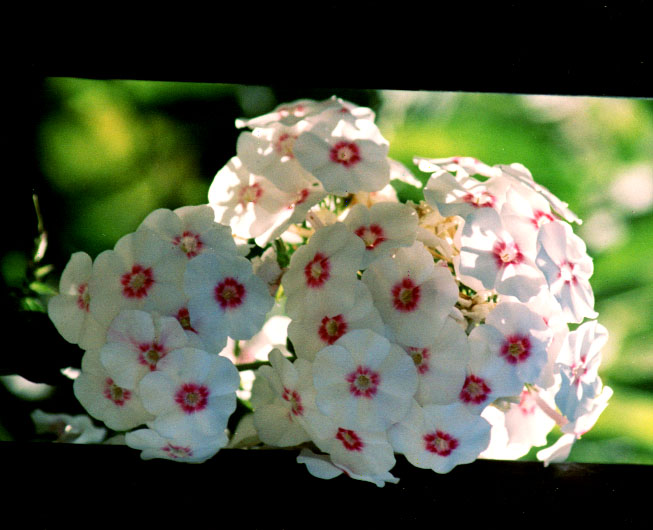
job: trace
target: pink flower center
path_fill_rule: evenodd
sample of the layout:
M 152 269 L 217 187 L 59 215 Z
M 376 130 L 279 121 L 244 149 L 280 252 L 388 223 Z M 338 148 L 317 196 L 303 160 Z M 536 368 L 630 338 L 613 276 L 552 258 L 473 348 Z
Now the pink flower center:
M 476 208 L 489 207 L 494 207 L 496 201 L 496 197 L 492 194 L 486 190 L 472 190 L 464 195 L 461 199 L 465 202 L 471 205 Z
M 488 396 L 491 392 L 491 388 L 487 384 L 485 380 L 475 375 L 468 375 L 466 378 L 461 391 L 459 397 L 463 402 L 467 403 L 480 404 L 487 400 Z
M 298 137 L 296 136 L 285 133 L 280 135 L 274 143 L 274 150 L 278 153 L 280 157 L 285 157 L 294 158 L 293 149 L 295 141 Z
M 331 317 L 325 316 L 322 320 L 318 332 L 320 339 L 327 344 L 332 344 L 347 332 L 348 328 L 348 325 L 342 314 Z
M 319 251 L 310 262 L 305 267 L 304 272 L 308 286 L 312 288 L 319 288 L 330 278 L 330 263 L 328 258 L 321 253 Z
M 186 307 L 182 307 L 177 313 L 176 318 L 179 322 L 183 329 L 197 333 L 197 331 L 192 327 L 190 319 L 189 311 Z
M 77 299 L 77 306 L 82 310 L 89 313 L 90 307 L 90 295 L 88 291 L 88 283 L 84 283 L 79 285 L 77 290 L 78 294 Z
M 203 409 L 207 406 L 209 393 L 209 389 L 205 386 L 194 383 L 183 383 L 177 390 L 174 397 L 175 401 L 185 413 L 190 414 L 194 413 Z
M 248 203 L 252 203 L 256 204 L 262 195 L 263 194 L 263 190 L 259 183 L 254 183 L 254 184 L 246 186 L 241 187 L 238 193 L 239 197 L 239 202 L 242 206 L 246 206 Z
M 458 440 L 449 434 L 439 430 L 437 430 L 431 433 L 428 433 L 423 436 L 423 440 L 425 444 L 425 449 L 429 452 L 443 456 L 448 456 L 457 448 L 459 444 Z
M 350 383 L 350 393 L 357 397 L 362 397 L 372 399 L 377 392 L 380 381 L 380 374 L 364 366 L 358 366 L 355 371 L 348 374 L 345 378 L 348 383 Z
M 429 363 L 430 353 L 428 348 L 408 347 L 408 353 L 411 357 L 414 363 L 419 374 L 423 374 L 429 371 Z
M 558 279 L 561 279 L 564 283 L 568 285 L 573 283 L 574 285 L 577 284 L 578 280 L 574 272 L 575 264 L 568 261 L 565 261 L 560 264 L 560 270 L 558 274 Z
M 166 355 L 167 353 L 163 346 L 155 342 L 148 344 L 147 343 L 139 345 L 139 353 L 138 360 L 140 364 L 149 367 L 150 371 L 154 371 L 156 369 L 158 361 Z
M 122 407 L 131 397 L 131 392 L 128 390 L 121 387 L 117 386 L 111 378 L 107 378 L 104 385 L 103 394 L 105 398 L 113 402 L 116 406 Z
M 173 239 L 173 243 L 175 246 L 179 246 L 180 250 L 185 253 L 188 259 L 195 257 L 200 253 L 204 245 L 198 234 L 196 234 L 190 231 L 184 231 L 181 236 L 178 236 Z
M 510 364 L 517 364 L 526 360 L 530 356 L 531 350 L 531 344 L 529 338 L 523 335 L 516 334 L 507 337 L 502 346 L 499 354 Z
M 304 410 L 302 403 L 301 397 L 297 391 L 288 389 L 289 388 L 284 387 L 282 395 L 283 399 L 291 404 L 291 411 L 292 415 L 297 416 L 302 415 Z
M 233 278 L 231 277 L 225 277 L 215 288 L 215 296 L 218 303 L 222 309 L 233 309 L 240 306 L 244 301 L 246 294 L 245 286 Z
M 516 265 L 522 263 L 524 260 L 524 256 L 516 243 L 512 242 L 507 243 L 501 240 L 498 240 L 493 247 L 493 252 L 495 257 L 495 261 L 499 269 L 511 264 Z
M 122 275 L 120 281 L 123 287 L 122 292 L 126 298 L 143 298 L 147 296 L 149 290 L 155 282 L 152 269 L 151 267 L 145 268 L 139 264 L 134 264 L 131 271 Z
M 190 447 L 186 447 L 178 446 L 168 443 L 167 445 L 161 448 L 161 450 L 168 454 L 170 457 L 175 459 L 189 457 L 193 455 L 193 453 Z
M 549 213 L 540 210 L 536 210 L 533 212 L 534 216 L 531 220 L 531 223 L 536 227 L 534 228 L 539 228 L 546 223 L 554 221 L 554 217 Z
M 340 440 L 345 448 L 350 451 L 355 451 L 360 452 L 364 449 L 364 444 L 362 440 L 355 431 L 341 428 L 338 428 L 336 439 Z
M 359 148 L 355 143 L 351 142 L 342 141 L 335 144 L 330 151 L 330 158 L 332 162 L 338 163 L 348 168 L 356 164 L 361 161 Z
M 355 234 L 363 240 L 366 246 L 366 250 L 372 250 L 381 243 L 387 240 L 386 239 L 383 229 L 377 224 L 374 223 L 368 226 L 361 226 L 355 230 Z
M 419 285 L 415 285 L 410 278 L 406 277 L 393 286 L 391 292 L 393 299 L 393 307 L 397 310 L 403 312 L 411 312 L 417 308 L 420 297 L 420 289 Z

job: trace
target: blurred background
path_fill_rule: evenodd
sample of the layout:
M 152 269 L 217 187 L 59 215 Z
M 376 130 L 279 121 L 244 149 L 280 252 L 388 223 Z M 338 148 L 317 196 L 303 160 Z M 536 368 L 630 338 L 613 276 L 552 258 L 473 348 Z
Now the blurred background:
M 6 330 L 30 346 L 8 346 L 0 360 L 0 440 L 39 440 L 29 415 L 37 408 L 51 413 L 84 414 L 72 393 L 72 381 L 60 373 L 63 367 L 79 367 L 82 350 L 63 341 L 43 312 L 43 299 L 58 286 L 58 279 L 72 252 L 85 251 L 93 257 L 136 228 L 152 209 L 206 203 L 208 188 L 216 172 L 234 155 L 239 130 L 234 127 L 235 118 L 260 116 L 281 103 L 305 98 L 324 99 L 334 95 L 375 110 L 380 131 L 390 142 L 390 157 L 400 161 L 424 180 L 412 163 L 412 157 L 473 156 L 489 164 L 520 162 L 530 169 L 535 179 L 564 200 L 585 222 L 573 228 L 585 241 L 595 264 L 593 284 L 599 320 L 610 332 L 600 371 L 603 382 L 614 389 L 614 397 L 594 428 L 573 446 L 570 462 L 653 464 L 653 161 L 653 100 L 635 99 L 409 91 L 314 90 L 220 84 L 54 78 L 44 78 L 31 86 L 31 106 L 20 136 L 27 157 L 22 171 L 8 177 L 21 183 L 10 196 L 20 212 L 9 217 L 9 235 L 1 249 L 2 305 Z M 524 458 L 534 459 L 535 449 Z

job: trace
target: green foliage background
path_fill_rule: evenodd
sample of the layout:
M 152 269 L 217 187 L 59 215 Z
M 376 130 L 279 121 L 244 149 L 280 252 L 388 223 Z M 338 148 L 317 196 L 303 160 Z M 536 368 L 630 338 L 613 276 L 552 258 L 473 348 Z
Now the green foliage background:
M 372 107 L 377 113 L 377 123 L 390 143 L 390 156 L 403 163 L 424 181 L 412 162 L 413 157 L 473 156 L 489 164 L 520 162 L 530 169 L 536 181 L 548 187 L 586 222 L 573 228 L 585 240 L 596 265 L 592 280 L 599 320 L 611 332 L 600 372 L 603 381 L 614 389 L 614 396 L 593 430 L 575 445 L 569 460 L 583 462 L 653 464 L 653 259 L 653 100 L 406 91 L 361 91 L 337 88 L 314 90 L 217 84 L 46 78 L 34 89 L 37 103 L 33 140 L 33 192 L 37 193 L 49 244 L 42 263 L 54 266 L 30 295 L 36 310 L 50 288 L 57 288 L 58 278 L 71 253 L 82 250 L 94 257 L 133 229 L 155 208 L 205 203 L 212 178 L 234 153 L 239 131 L 233 126 L 236 118 L 257 116 L 284 102 L 302 98 L 324 99 L 334 94 L 358 104 Z M 38 407 L 50 412 L 83 413 L 73 396 L 70 381 L 60 376 L 57 369 L 69 365 L 78 366 L 82 351 L 55 337 L 35 355 L 44 360 L 38 373 L 19 360 L 1 365 L 6 388 L 0 388 L 0 439 L 30 440 L 35 437 L 28 413 Z M 26 306 L 13 303 L 33 280 L 30 247 L 33 242 L 27 235 L 2 250 L 3 295 L 13 300 L 4 304 L 25 316 Z M 6 376 L 19 373 L 35 383 L 48 382 L 54 389 L 35 401 L 28 401 L 12 392 Z M 47 317 L 29 325 L 48 328 Z M 29 222 L 36 226 L 34 211 Z

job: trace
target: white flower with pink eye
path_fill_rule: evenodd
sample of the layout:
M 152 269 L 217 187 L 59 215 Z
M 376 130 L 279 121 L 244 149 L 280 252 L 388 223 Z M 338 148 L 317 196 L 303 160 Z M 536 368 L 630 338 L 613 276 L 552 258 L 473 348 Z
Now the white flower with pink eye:
M 417 375 L 414 363 L 397 344 L 392 344 L 385 338 L 369 330 L 353 330 L 342 337 L 332 345 L 325 348 L 317 353 L 313 365 L 313 376 L 316 392 L 316 403 L 321 412 L 331 418 L 343 428 L 377 432 L 386 430 L 391 424 L 400 420 L 408 411 L 412 399 L 417 389 Z
M 72 255 L 62 273 L 59 284 L 59 293 L 48 301 L 48 314 L 56 328 L 66 341 L 79 345 L 82 349 L 86 350 L 100 347 L 105 342 L 106 326 L 100 324 L 90 310 L 91 292 L 89 288 L 89 281 L 92 275 L 92 261 L 89 255 L 83 252 L 77 252 Z
M 112 322 L 107 332 L 107 341 L 100 351 L 100 360 L 117 384 L 122 387 L 131 390 L 135 390 L 139 381 L 148 373 L 157 369 L 158 362 L 173 350 L 179 349 L 188 345 L 188 339 L 180 323 L 175 318 L 161 316 L 138 310 L 122 310 Z
M 538 244 L 539 250 L 536 261 L 537 265 L 544 274 L 550 290 L 562 307 L 563 312 L 570 322 L 580 323 L 585 318 L 594 318 L 598 315 L 594 309 L 594 295 L 589 280 L 593 272 L 593 265 L 592 258 L 587 255 L 585 243 L 573 233 L 571 226 L 567 223 L 560 221 L 556 221 L 547 224 L 541 228 L 538 237 Z
M 148 427 L 155 430 L 164 438 L 178 438 L 182 436 L 189 436 L 193 439 L 200 439 L 211 436 L 223 437 L 228 419 L 236 407 L 236 391 L 240 382 L 238 371 L 228 359 L 193 348 L 184 348 L 171 352 L 159 361 L 157 370 L 149 373 L 140 381 L 139 388 L 144 407 L 156 418 L 148 423 Z M 222 440 L 227 443 L 226 437 Z
M 500 212 L 504 226 L 510 227 L 517 243 L 524 252 L 531 256 L 535 256 L 537 251 L 537 235 L 541 226 L 556 219 L 550 210 L 549 203 L 539 194 L 524 186 L 516 184 L 508 188 L 506 195 L 507 199 Z
M 163 437 L 157 431 L 150 429 L 139 429 L 126 433 L 125 438 L 126 445 L 132 448 L 141 450 L 141 459 L 146 460 L 158 458 L 181 462 L 194 463 L 202 463 L 214 456 L 227 442 L 227 438 L 224 433 L 214 436 L 191 439 L 187 436 L 173 437 Z
M 161 208 L 150 213 L 139 226 L 147 228 L 158 234 L 169 243 L 170 259 L 177 259 L 186 262 L 207 250 L 235 254 L 237 249 L 229 228 L 214 221 L 215 213 L 209 205 L 184 206 L 173 211 Z
M 350 209 L 344 222 L 352 232 L 363 240 L 366 249 L 361 267 L 364 269 L 377 258 L 389 255 L 396 247 L 409 247 L 414 243 L 417 231 L 417 215 L 414 209 L 402 203 L 382 202 L 374 204 L 370 209 L 359 203 Z
M 345 334 L 355 329 L 369 329 L 383 336 L 385 329 L 380 314 L 373 304 L 371 295 L 366 285 L 360 281 L 355 283 L 355 301 L 351 307 L 343 306 L 335 311 L 329 311 L 329 307 L 323 307 L 318 300 L 314 306 L 306 308 L 305 312 L 291 322 L 288 327 L 288 335 L 293 345 L 297 357 L 313 362 L 316 352 L 334 343 Z
M 526 389 L 521 392 L 518 403 L 511 402 L 505 410 L 494 406 L 486 407 L 481 414 L 492 426 L 492 437 L 490 445 L 480 456 L 481 458 L 500 459 L 504 460 L 509 459 L 514 460 L 526 454 L 531 448 L 546 445 L 547 441 L 547 435 L 556 424 L 555 420 L 541 408 L 540 404 L 544 401 L 544 405 L 554 411 L 555 406 L 551 397 L 546 392 L 530 391 Z
M 431 404 L 444 404 L 456 402 L 466 376 L 466 368 L 469 361 L 470 350 L 466 334 L 462 328 L 451 318 L 446 318 L 440 330 L 434 343 L 426 347 L 413 347 L 407 346 L 403 348 L 414 362 L 418 375 L 418 388 L 415 398 L 420 405 Z
M 534 257 L 518 244 L 522 234 L 515 236 L 505 228 L 500 216 L 493 208 L 483 208 L 469 214 L 466 218 L 460 241 L 461 246 L 459 255 L 454 262 L 460 280 L 474 290 L 495 289 L 498 293 L 517 297 L 520 301 L 524 302 L 536 295 L 546 284 L 543 274 L 534 262 Z
M 503 362 L 505 382 L 508 387 L 516 390 L 513 395 L 518 394 L 525 383 L 531 383 L 537 380 L 548 361 L 547 348 L 551 340 L 551 332 L 541 316 L 530 310 L 525 304 L 513 302 L 500 302 L 486 319 L 486 323 L 478 326 L 469 335 L 470 342 L 477 342 L 481 350 L 487 349 L 485 355 Z
M 263 176 L 279 189 L 285 192 L 294 192 L 298 181 L 305 181 L 309 187 L 317 180 L 299 164 L 294 155 L 293 150 L 294 144 L 299 135 L 310 125 L 305 122 L 300 122 L 291 128 L 275 123 L 263 128 L 259 127 L 250 132 L 243 132 L 239 135 L 237 143 L 237 156 L 251 173 Z
M 410 247 L 399 248 L 394 255 L 381 258 L 373 262 L 363 273 L 362 278 L 371 291 L 375 305 L 379 311 L 388 330 L 390 340 L 406 346 L 427 347 L 433 344 L 437 338 L 437 333 L 445 319 L 453 308 L 458 298 L 458 288 L 449 270 L 435 265 L 432 257 L 421 242 L 417 241 Z
M 307 431 L 311 434 L 312 440 L 319 449 L 330 456 L 328 460 L 321 455 L 312 455 L 322 460 L 319 470 L 315 469 L 323 479 L 333 475 L 335 470 L 329 470 L 325 463 L 330 463 L 354 479 L 372 482 L 381 487 L 386 482 L 396 482 L 396 478 L 389 473 L 396 463 L 393 449 L 388 440 L 386 432 L 373 432 L 365 431 L 359 428 L 344 428 L 331 418 L 320 415 L 307 421 Z M 316 463 L 311 460 L 312 465 Z
M 507 165 L 497 165 L 492 168 L 499 170 L 504 178 L 508 178 L 532 189 L 545 198 L 556 213 L 570 223 L 575 222 L 582 225 L 582 220 L 577 217 L 575 213 L 568 208 L 568 204 L 562 201 L 544 186 L 535 182 L 529 170 L 521 164 L 517 163 Z
M 459 403 L 444 405 L 428 405 L 421 407 L 413 400 L 413 405 L 405 419 L 390 428 L 388 435 L 394 450 L 404 455 L 410 463 L 419 468 L 430 469 L 438 473 L 447 473 L 457 465 L 470 463 L 476 459 L 480 453 L 489 446 L 491 425 L 482 417 L 472 413 L 463 405 Z
M 317 414 L 312 377 L 312 368 L 310 362 L 298 359 L 292 364 L 277 348 L 270 353 L 269 357 L 272 367 L 262 366 L 257 372 L 252 394 L 252 404 L 254 408 L 254 423 L 260 440 L 267 444 L 275 446 L 293 446 L 310 440 L 310 436 L 304 428 L 307 417 Z
M 99 254 L 94 262 L 93 273 L 89 283 L 89 289 L 93 295 L 90 301 L 90 310 L 100 322 L 108 326 L 115 316 L 123 309 L 164 310 L 168 307 L 169 300 L 183 296 L 183 275 L 186 262 L 168 259 L 170 245 L 157 234 L 145 228 L 141 229 L 122 237 L 116 244 L 113 250 L 108 250 Z
M 252 338 L 263 326 L 266 315 L 274 306 L 274 299 L 270 295 L 266 284 L 253 273 L 251 262 L 240 256 L 206 252 L 188 262 L 185 277 L 185 291 L 189 297 L 188 308 L 191 322 L 204 342 L 214 351 L 220 351 L 226 344 L 228 336 L 238 341 Z
M 150 421 L 154 418 L 143 406 L 137 391 L 124 388 L 117 385 L 105 367 L 100 363 L 99 350 L 87 350 L 82 359 L 82 373 L 74 380 L 73 387 L 75 396 L 93 418 L 103 421 L 110 429 L 118 431 L 128 430 Z
M 561 378 L 561 387 L 555 397 L 556 404 L 569 421 L 573 421 L 587 411 L 590 402 L 598 396 L 602 387 L 602 382 L 598 375 L 598 370 L 601 359 L 601 351 L 608 339 L 608 331 L 594 320 L 584 323 L 574 331 L 568 334 L 558 356 L 556 367 L 559 371 Z
M 464 218 L 476 210 L 490 208 L 499 211 L 506 200 L 506 190 L 509 183 L 499 178 L 492 178 L 483 182 L 467 176 L 454 176 L 444 170 L 438 169 L 429 179 L 424 189 L 424 197 L 427 203 L 438 210 L 444 216 L 458 215 Z
M 213 180 L 208 193 L 208 200 L 215 213 L 215 221 L 230 226 L 235 235 L 245 239 L 254 238 L 262 234 L 274 226 L 280 213 L 284 213 L 288 202 L 292 199 L 291 195 L 278 189 L 267 179 L 251 172 L 238 157 L 232 157 L 225 166 L 218 171 Z
M 319 123 L 308 131 L 301 134 L 294 143 L 294 154 L 300 164 L 320 181 L 328 193 L 343 195 L 364 191 L 370 192 L 379 190 L 389 183 L 390 167 L 387 157 L 388 147 L 387 141 L 381 139 L 377 128 L 370 122 L 370 126 L 359 129 L 343 119 L 333 128 L 330 124 Z
M 337 223 L 319 228 L 313 235 L 307 244 L 299 247 L 292 255 L 289 267 L 281 282 L 287 297 L 285 310 L 291 318 L 298 318 L 309 309 L 318 305 L 325 308 L 328 314 L 337 314 L 342 307 L 352 307 L 356 292 L 355 287 L 358 281 L 357 276 L 364 251 L 364 244 L 362 240 L 349 231 L 343 223 Z

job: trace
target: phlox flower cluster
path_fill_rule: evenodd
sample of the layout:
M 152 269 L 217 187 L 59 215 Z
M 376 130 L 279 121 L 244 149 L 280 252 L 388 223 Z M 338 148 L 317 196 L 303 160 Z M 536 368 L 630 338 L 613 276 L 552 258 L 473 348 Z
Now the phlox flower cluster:
M 415 466 L 442 473 L 480 458 L 515 459 L 547 443 L 547 436 L 557 424 L 564 436 L 537 454 L 546 463 L 565 459 L 573 443 L 594 425 L 613 391 L 603 385 L 597 371 L 608 332 L 597 322 L 591 285 L 592 261 L 570 223 L 581 221 L 520 164 L 490 166 L 470 157 L 436 158 L 415 157 L 418 174 L 388 156 L 389 143 L 380 133 L 370 109 L 333 97 L 324 101 L 301 100 L 279 106 L 269 114 L 235 123 L 241 130 L 234 156 L 217 173 L 208 191 L 208 204 L 152 212 L 138 229 L 92 261 L 85 253 L 75 253 L 61 276 L 60 293 L 49 302 L 50 317 L 64 338 L 85 350 L 74 392 L 91 415 L 116 431 L 127 431 L 126 444 L 142 450 L 142 457 L 201 462 L 223 447 L 301 447 L 298 459 L 315 476 L 327 479 L 343 474 L 381 486 L 400 480 L 391 473 L 398 453 Z M 234 434 L 225 430 L 238 398 L 251 409 Z M 400 202 L 394 183 L 415 187 L 424 200 Z M 250 352 L 244 370 L 257 366 L 253 383 L 233 367 L 242 351 Z

